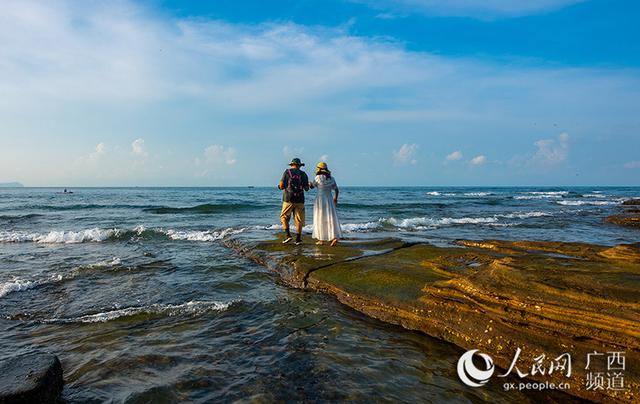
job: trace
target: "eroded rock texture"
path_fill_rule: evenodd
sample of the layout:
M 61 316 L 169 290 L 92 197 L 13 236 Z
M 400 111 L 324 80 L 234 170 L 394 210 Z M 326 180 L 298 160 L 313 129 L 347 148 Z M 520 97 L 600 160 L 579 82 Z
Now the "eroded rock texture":
M 343 303 L 372 317 L 437 337 L 467 349 L 479 349 L 492 357 L 502 374 L 509 368 L 518 348 L 522 351 L 516 367 L 532 381 L 570 382 L 572 387 L 568 393 L 596 401 L 638 402 L 639 396 L 640 338 L 640 244 L 611 247 L 574 243 L 511 241 L 458 241 L 456 246 L 445 248 L 424 244 L 410 245 L 394 239 L 344 243 L 336 248 L 307 245 L 296 247 L 281 244 L 279 240 L 244 245 L 237 240 L 227 241 L 228 246 L 279 273 L 284 282 L 295 287 L 314 289 L 333 295 Z M 607 373 L 606 355 L 610 352 L 624 352 L 626 363 L 624 374 L 624 389 L 617 391 L 609 389 L 587 389 L 588 371 Z M 572 356 L 572 374 L 570 378 L 558 371 L 549 374 L 547 365 L 564 352 Z M 532 375 L 533 359 L 545 354 L 546 374 Z M 605 353 L 592 358 L 589 370 L 585 370 L 588 353 Z
M 623 202 L 621 208 L 621 213 L 607 217 L 606 221 L 614 224 L 622 226 L 640 228 L 640 199 L 632 199 Z

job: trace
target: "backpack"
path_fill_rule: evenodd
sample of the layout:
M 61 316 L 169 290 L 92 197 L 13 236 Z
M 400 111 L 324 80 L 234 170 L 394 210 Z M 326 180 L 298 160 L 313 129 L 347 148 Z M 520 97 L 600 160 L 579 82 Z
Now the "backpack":
M 289 176 L 287 187 L 287 192 L 291 197 L 298 198 L 304 194 L 304 191 L 302 183 L 302 179 L 299 174 L 293 173 L 291 169 L 288 170 Z

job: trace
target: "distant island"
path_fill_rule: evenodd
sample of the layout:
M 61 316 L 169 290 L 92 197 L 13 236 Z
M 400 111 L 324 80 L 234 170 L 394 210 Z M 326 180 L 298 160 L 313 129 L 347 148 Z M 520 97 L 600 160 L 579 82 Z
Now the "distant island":
M 8 182 L 4 183 L 0 183 L 0 188 L 21 188 L 25 186 L 22 183 L 18 182 Z

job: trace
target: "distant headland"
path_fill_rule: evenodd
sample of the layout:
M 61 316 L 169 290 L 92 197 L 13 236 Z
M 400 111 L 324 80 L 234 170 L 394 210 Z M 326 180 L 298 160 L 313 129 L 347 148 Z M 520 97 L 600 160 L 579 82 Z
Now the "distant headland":
M 4 183 L 0 182 L 0 188 L 21 188 L 25 186 L 22 183 L 18 182 L 6 182 Z

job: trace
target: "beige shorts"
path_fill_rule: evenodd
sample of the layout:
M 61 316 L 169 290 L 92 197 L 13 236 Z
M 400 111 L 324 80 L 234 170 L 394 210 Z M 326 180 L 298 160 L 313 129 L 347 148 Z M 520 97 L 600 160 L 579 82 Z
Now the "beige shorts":
M 282 209 L 280 217 L 282 223 L 285 228 L 288 228 L 291 215 L 293 213 L 294 218 L 294 222 L 297 228 L 302 228 L 305 224 L 305 207 L 304 203 L 297 203 L 283 202 Z

